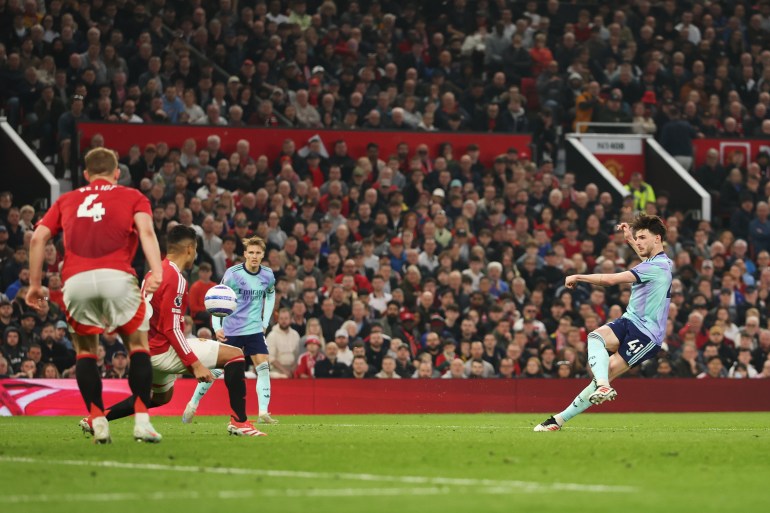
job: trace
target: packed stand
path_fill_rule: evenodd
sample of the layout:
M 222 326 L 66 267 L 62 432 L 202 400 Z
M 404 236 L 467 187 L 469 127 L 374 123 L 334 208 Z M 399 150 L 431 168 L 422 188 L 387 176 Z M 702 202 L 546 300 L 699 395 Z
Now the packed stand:
M 266 263 L 277 276 L 276 316 L 267 337 L 273 377 L 438 378 L 545 377 L 564 378 L 586 376 L 586 334 L 621 315 L 630 295 L 630 286 L 565 289 L 564 276 L 574 272 L 615 272 L 632 266 L 636 256 L 613 226 L 639 209 L 665 217 L 668 228 L 667 253 L 676 263 L 669 327 L 662 357 L 627 374 L 648 377 L 770 377 L 770 332 L 767 328 L 767 303 L 770 292 L 770 254 L 752 238 L 751 246 L 727 229 L 715 234 L 710 223 L 691 221 L 670 206 L 665 192 L 655 197 L 644 181 L 635 185 L 644 192 L 616 208 L 610 195 L 592 184 L 578 191 L 572 172 L 557 178 L 549 161 L 538 167 L 524 151 L 497 156 L 489 169 L 482 165 L 477 145 L 457 149 L 460 156 L 422 154 L 427 148 L 402 145 L 403 159 L 395 154 L 382 161 L 373 150 L 367 156 L 349 156 L 344 141 L 337 141 L 327 159 L 312 151 L 301 158 L 292 140 L 285 141 L 281 156 L 272 162 L 264 155 L 251 155 L 248 141 L 236 141 L 234 153 L 224 155 L 219 137 L 213 135 L 200 150 L 193 139 L 186 142 L 188 165 L 182 166 L 183 151 L 161 143 L 133 149 L 139 158 L 125 157 L 120 165 L 135 175 L 152 203 L 155 230 L 162 247 L 166 231 L 178 223 L 193 227 L 200 235 L 198 260 L 191 276 L 188 336 L 213 337 L 202 299 L 229 266 L 242 261 L 242 239 L 255 233 L 267 241 Z M 61 312 L 60 245 L 46 246 L 47 283 L 51 296 L 50 311 L 32 313 L 23 303 L 29 270 L 26 266 L 30 230 L 40 213 L 12 206 L 11 194 L 3 193 L 0 208 L 5 223 L 0 229 L 0 246 L 4 260 L 2 289 L 10 301 L 0 302 L 0 317 L 4 330 L 3 351 L 9 375 L 40 375 L 39 367 L 51 361 L 63 375 L 70 372 L 72 354 Z M 103 337 L 104 359 L 118 377 L 125 373 L 125 350 L 115 335 Z M 760 202 L 751 225 L 769 224 L 767 203 Z M 140 254 L 134 263 L 140 276 L 146 270 Z M 313 183 L 315 176 L 323 176 L 320 187 Z M 735 210 L 737 221 L 747 211 Z M 208 159 L 215 154 L 216 170 Z
M 622 124 L 600 128 L 604 131 L 630 131 L 655 134 L 667 149 L 686 164 L 692 161 L 691 138 L 702 136 L 770 136 L 770 50 L 766 50 L 770 25 L 770 2 L 763 0 L 756 5 L 729 2 L 689 3 L 641 0 L 588 3 L 477 1 L 382 1 L 258 0 L 213 2 L 162 0 L 144 3 L 122 0 L 0 0 L 0 107 L 42 156 L 56 161 L 60 175 L 69 168 L 77 120 L 241 126 L 533 133 L 537 162 L 555 157 L 562 132 L 588 129 L 586 122 Z
M 376 143 L 363 155 L 349 155 L 344 140 L 300 154 L 294 140 L 285 141 L 279 158 L 252 154 L 248 141 L 223 141 L 216 135 L 172 149 L 161 140 L 121 157 L 124 180 L 149 195 L 159 241 L 174 222 L 193 226 L 200 235 L 198 262 L 191 276 L 190 335 L 212 336 L 201 297 L 239 259 L 244 236 L 257 233 L 269 243 L 265 263 L 276 272 L 278 297 L 275 324 L 267 336 L 275 377 L 584 377 L 586 333 L 621 315 L 630 293 L 627 287 L 564 289 L 564 276 L 573 272 L 612 272 L 632 266 L 635 256 L 613 227 L 639 209 L 663 216 L 668 226 L 667 252 L 677 265 L 666 345 L 660 358 L 627 375 L 655 377 L 769 377 L 770 210 L 765 202 L 769 160 L 763 157 L 746 166 L 737 155 L 726 167 L 712 157 L 693 173 L 721 199 L 720 224 L 697 222 L 670 206 L 668 195 L 633 176 L 630 201 L 618 206 L 594 185 L 578 191 L 573 174 L 555 175 L 554 164 L 560 133 L 586 121 L 632 123 L 634 130 L 657 134 L 664 146 L 685 165 L 692 162 L 691 137 L 764 134 L 770 97 L 770 52 L 762 49 L 770 27 L 770 5 L 695 5 L 687 12 L 671 0 L 653 6 L 643 0 L 626 7 L 526 3 L 480 2 L 367 2 L 240 2 L 235 13 L 229 0 L 201 7 L 200 2 L 47 2 L 0 0 L 0 96 L 11 121 L 45 158 L 56 156 L 60 175 L 70 166 L 76 120 L 91 120 L 241 126 L 293 126 L 312 127 L 533 132 L 533 153 L 510 151 L 489 161 L 474 144 L 435 151 L 416 142 L 403 143 L 394 155 L 379 155 Z M 50 310 L 32 314 L 23 303 L 29 233 L 40 213 L 0 196 L 1 289 L 10 301 L 0 303 L 3 336 L 0 375 L 43 376 L 70 374 L 73 355 L 61 309 L 60 245 L 49 244 L 46 260 Z M 105 374 L 125 375 L 125 349 L 116 336 L 103 336 Z M 135 261 L 138 275 L 145 273 L 141 253 Z

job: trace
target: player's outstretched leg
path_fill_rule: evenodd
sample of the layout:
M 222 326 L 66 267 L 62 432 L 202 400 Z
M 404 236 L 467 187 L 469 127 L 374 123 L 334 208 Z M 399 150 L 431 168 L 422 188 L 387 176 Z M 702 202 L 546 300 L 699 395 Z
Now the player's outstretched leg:
M 197 385 L 195 390 L 183 413 L 182 420 L 183 423 L 191 423 L 195 415 L 198 406 L 201 400 L 205 395 L 214 383 L 214 382 L 209 383 L 200 382 Z M 220 369 L 211 369 L 211 372 L 215 379 L 219 379 L 224 373 L 224 371 Z
M 102 395 L 102 383 L 96 362 L 97 358 L 94 353 L 86 352 L 81 352 L 77 355 L 76 370 L 76 379 L 83 399 L 92 419 L 91 425 L 91 431 L 94 435 L 94 443 L 101 444 L 111 443 L 111 439 L 109 430 L 109 426 L 104 414 L 104 409 Z
M 593 381 L 570 403 L 570 404 L 564 411 L 549 418 L 534 428 L 534 432 L 556 431 L 560 430 L 564 423 L 584 411 L 591 406 L 589 396 L 597 389 Z
M 259 412 L 258 422 L 269 424 L 275 424 L 279 421 L 273 418 L 272 418 L 269 412 L 269 408 L 271 389 L 269 370 L 269 365 L 266 361 L 256 365 L 257 380 L 256 389 L 258 398 Z

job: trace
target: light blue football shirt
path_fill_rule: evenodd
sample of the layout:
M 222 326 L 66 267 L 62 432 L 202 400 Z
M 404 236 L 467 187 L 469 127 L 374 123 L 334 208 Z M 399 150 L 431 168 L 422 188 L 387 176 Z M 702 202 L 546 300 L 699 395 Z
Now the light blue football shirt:
M 227 269 L 220 283 L 233 289 L 237 298 L 237 303 L 235 311 L 227 317 L 220 320 L 226 336 L 232 336 L 251 335 L 264 332 L 263 315 L 266 301 L 271 294 L 274 299 L 275 291 L 275 279 L 273 271 L 268 267 L 262 265 L 256 273 L 249 272 L 243 264 L 237 264 Z M 214 318 L 214 329 L 218 329 L 216 318 Z
M 663 251 L 639 264 L 630 270 L 638 280 L 632 286 L 631 295 L 627 309 L 623 316 L 631 321 L 656 344 L 661 345 L 665 338 L 666 327 L 671 297 L 671 288 L 673 263 Z

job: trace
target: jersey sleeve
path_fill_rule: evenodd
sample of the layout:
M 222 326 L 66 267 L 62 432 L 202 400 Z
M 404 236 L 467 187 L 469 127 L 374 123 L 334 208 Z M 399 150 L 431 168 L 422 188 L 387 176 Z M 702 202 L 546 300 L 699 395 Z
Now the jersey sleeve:
M 60 209 L 61 200 L 54 203 L 37 225 L 46 226 L 50 231 L 53 237 L 62 229 L 61 216 L 61 207 Z
M 149 199 L 145 195 L 140 193 L 137 190 L 136 199 L 134 205 L 134 209 L 133 214 L 140 213 L 146 213 L 152 217 L 152 210 L 151 205 Z
M 267 329 L 273 316 L 276 295 L 275 290 L 275 285 L 276 281 L 272 270 L 270 270 L 269 279 L 264 302 L 262 321 L 262 328 L 264 333 Z
M 631 269 L 631 270 L 639 284 L 651 281 L 662 275 L 662 270 L 651 262 L 643 262 Z
M 184 334 L 184 314 L 182 310 L 183 300 L 182 295 L 187 291 L 179 292 L 179 275 L 175 272 L 164 273 L 164 287 L 154 309 L 154 313 L 159 316 L 158 328 L 166 339 L 176 352 L 184 364 L 188 367 L 195 363 L 198 359 L 188 342 Z

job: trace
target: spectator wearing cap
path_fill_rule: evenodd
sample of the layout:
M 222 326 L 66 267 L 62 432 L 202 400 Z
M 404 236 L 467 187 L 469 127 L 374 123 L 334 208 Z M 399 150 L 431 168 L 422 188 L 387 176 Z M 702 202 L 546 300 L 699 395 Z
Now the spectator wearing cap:
M 104 377 L 106 379 L 128 379 L 129 363 L 127 354 L 125 349 L 119 349 L 112 353 L 110 368 L 107 371 Z
M 18 327 L 13 316 L 13 308 L 12 304 L 7 297 L 0 293 L 0 334 L 2 334 L 7 327 L 13 326 Z
M 21 338 L 20 342 L 22 347 L 26 349 L 30 347 L 33 344 L 40 344 L 41 341 L 37 329 L 37 320 L 38 318 L 35 312 L 29 310 L 23 312 L 20 316 L 19 325 L 20 323 L 20 329 L 19 333 Z
M 352 350 L 349 346 L 350 336 L 348 330 L 344 328 L 340 328 L 333 334 L 335 335 L 332 343 L 337 346 L 336 358 L 344 365 L 349 366 L 352 364 L 353 356 Z
M 309 335 L 305 340 L 305 352 L 299 356 L 298 363 L 293 375 L 294 378 L 303 378 L 305 379 L 314 377 L 314 368 L 317 362 L 325 358 L 324 354 L 320 352 L 321 343 L 319 338 L 314 335 Z
M 69 337 L 69 328 L 66 322 L 62 320 L 58 320 L 55 324 L 54 338 L 56 342 L 64 346 L 68 351 L 74 351 L 74 347 Z
M 630 124 L 633 120 L 630 114 L 622 109 L 623 95 L 619 89 L 613 89 L 610 94 L 605 104 L 595 113 L 593 121 L 600 123 L 614 124 L 617 123 Z M 597 127 L 596 131 L 603 133 L 630 133 L 630 128 L 623 126 L 614 126 L 610 125 Z

